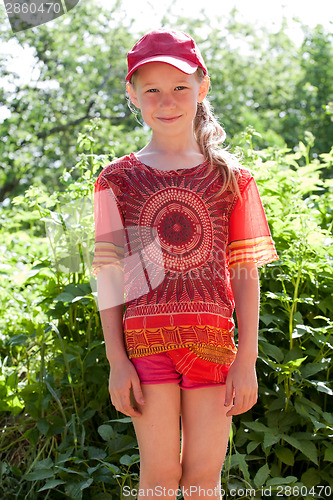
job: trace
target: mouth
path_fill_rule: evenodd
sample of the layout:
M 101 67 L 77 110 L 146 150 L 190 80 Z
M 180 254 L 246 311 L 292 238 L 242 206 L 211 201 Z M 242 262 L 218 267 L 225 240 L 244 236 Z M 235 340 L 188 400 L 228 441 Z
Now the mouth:
M 159 120 L 165 123 L 171 123 L 177 120 L 182 116 L 180 114 L 179 116 L 169 117 L 158 117 L 158 121 Z

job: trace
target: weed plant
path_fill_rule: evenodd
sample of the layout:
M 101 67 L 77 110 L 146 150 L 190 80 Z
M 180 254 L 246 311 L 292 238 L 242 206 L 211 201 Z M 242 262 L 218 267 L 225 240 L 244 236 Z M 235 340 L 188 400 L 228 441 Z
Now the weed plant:
M 94 136 L 99 122 L 93 120 L 78 138 L 79 161 L 71 170 L 63 172 L 61 185 L 52 194 L 39 186 L 32 186 L 9 207 L 1 209 L 0 273 L 2 282 L 0 330 L 0 498 L 15 500 L 64 499 L 114 500 L 131 497 L 127 491 L 137 488 L 139 461 L 137 443 L 130 419 L 118 413 L 111 405 L 108 393 L 108 367 L 95 295 L 95 285 L 90 273 L 94 239 L 92 200 L 93 187 L 97 174 L 116 155 L 98 156 Z M 254 172 L 280 260 L 261 268 L 261 304 L 258 363 L 259 401 L 246 415 L 234 417 L 228 454 L 222 471 L 221 486 L 225 499 L 288 497 L 294 499 L 330 498 L 333 490 L 333 447 L 332 386 L 330 380 L 332 365 L 333 257 L 332 234 L 332 181 L 323 174 L 333 164 L 333 151 L 314 158 L 314 139 L 309 132 L 297 151 L 273 148 L 260 151 L 254 149 L 255 132 L 248 129 L 244 135 L 243 163 Z

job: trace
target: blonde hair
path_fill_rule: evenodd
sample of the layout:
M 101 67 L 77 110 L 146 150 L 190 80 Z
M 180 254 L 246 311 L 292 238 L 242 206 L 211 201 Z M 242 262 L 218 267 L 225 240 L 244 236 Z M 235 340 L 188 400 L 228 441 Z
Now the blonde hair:
M 194 133 L 202 154 L 211 164 L 220 168 L 223 180 L 221 188 L 221 192 L 230 189 L 240 195 L 237 179 L 237 175 L 240 171 L 240 165 L 236 156 L 232 154 L 225 148 L 219 147 L 224 141 L 226 137 L 226 132 L 217 120 L 214 114 L 213 109 L 206 96 L 203 101 L 197 104 L 197 112 L 194 121 Z M 204 77 L 203 70 L 199 67 L 195 75 L 202 81 Z

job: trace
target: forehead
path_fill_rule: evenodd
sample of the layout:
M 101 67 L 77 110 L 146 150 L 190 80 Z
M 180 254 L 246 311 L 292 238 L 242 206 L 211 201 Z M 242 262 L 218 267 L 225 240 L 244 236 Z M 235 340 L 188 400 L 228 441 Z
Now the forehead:
M 196 80 L 195 74 L 189 75 L 170 65 L 166 63 L 157 62 L 153 62 L 144 65 L 137 70 L 134 75 L 135 81 L 139 81 L 141 83 L 145 83 L 149 81 L 165 81 L 165 79 L 176 81 L 182 80 L 183 81 L 188 82 Z

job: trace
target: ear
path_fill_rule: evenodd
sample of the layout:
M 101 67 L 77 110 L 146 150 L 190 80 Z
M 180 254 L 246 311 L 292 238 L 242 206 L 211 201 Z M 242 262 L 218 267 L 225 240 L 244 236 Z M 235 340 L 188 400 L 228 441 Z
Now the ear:
M 201 83 L 198 96 L 197 102 L 200 103 L 202 102 L 207 95 L 209 90 L 210 83 L 210 79 L 208 75 L 205 75 Z
M 136 93 L 132 84 L 128 82 L 126 84 L 126 89 L 130 98 L 131 102 L 138 108 L 140 109 L 140 106 L 137 98 Z

